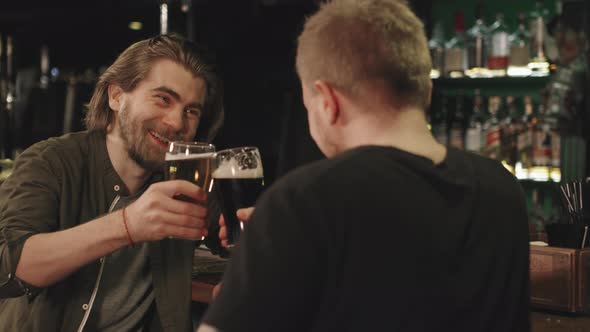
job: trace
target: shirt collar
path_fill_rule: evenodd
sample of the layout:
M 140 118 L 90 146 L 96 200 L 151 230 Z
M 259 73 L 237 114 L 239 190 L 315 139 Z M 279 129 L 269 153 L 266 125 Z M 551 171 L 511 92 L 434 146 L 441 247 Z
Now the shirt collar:
M 103 177 L 103 183 L 106 190 L 111 191 L 116 195 L 123 196 L 129 196 L 130 193 L 127 187 L 116 171 L 110 159 L 106 145 L 106 132 L 103 130 L 89 132 L 90 140 L 90 148 L 91 152 L 95 157 L 95 159 L 98 164 L 98 169 L 103 171 L 102 175 Z M 151 183 L 158 182 L 163 180 L 163 171 L 157 171 L 152 174 L 139 192 L 143 192 Z M 95 176 L 102 176 L 98 174 Z

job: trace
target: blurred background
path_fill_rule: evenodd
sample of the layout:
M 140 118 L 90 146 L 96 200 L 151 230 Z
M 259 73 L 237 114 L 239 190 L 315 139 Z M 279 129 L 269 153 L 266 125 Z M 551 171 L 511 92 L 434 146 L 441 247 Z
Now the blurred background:
M 214 143 L 219 148 L 247 145 L 258 146 L 262 154 L 266 186 L 297 166 L 323 157 L 310 137 L 294 62 L 296 39 L 307 16 L 317 9 L 322 0 L 103 0 L 99 1 L 41 0 L 16 1 L 2 0 L 0 4 L 0 183 L 10 173 L 12 162 L 19 153 L 35 142 L 69 132 L 83 130 L 84 106 L 89 100 L 97 77 L 131 43 L 161 33 L 165 16 L 167 31 L 177 33 L 207 46 L 215 53 L 225 88 L 226 123 Z M 574 183 L 580 186 L 580 193 L 589 190 L 588 137 L 590 133 L 589 24 L 590 0 L 409 0 L 410 4 L 424 23 L 433 62 L 433 100 L 427 114 L 432 134 L 443 144 L 471 151 L 499 161 L 518 178 L 527 196 L 531 240 L 547 241 L 547 229 L 556 224 L 569 223 L 576 218 L 564 207 L 560 189 Z M 546 287 L 532 283 L 532 303 L 537 308 L 561 309 L 542 301 Z M 558 330 L 550 318 L 538 316 L 534 321 L 535 331 Z M 569 311 L 590 314 L 590 296 L 586 296 L 588 306 Z
M 209 47 L 216 55 L 225 88 L 226 124 L 214 142 L 220 148 L 241 145 L 256 145 L 261 149 L 267 185 L 296 166 L 323 157 L 308 134 L 306 113 L 302 104 L 299 82 L 294 67 L 296 39 L 307 16 L 319 7 L 321 0 L 114 0 L 92 1 L 54 0 L 4 1 L 0 5 L 0 129 L 1 160 L 12 160 L 21 151 L 37 141 L 72 131 L 83 130 L 84 105 L 88 102 L 98 75 L 131 43 L 158 34 L 162 29 L 162 7 L 167 7 L 167 32 L 175 32 Z M 410 4 L 424 23 L 434 64 L 432 76 L 434 84 L 433 102 L 428 114 L 433 133 L 442 143 L 476 152 L 501 161 L 532 190 L 541 185 L 529 186 L 528 182 L 553 183 L 586 177 L 588 173 L 587 153 L 588 73 L 587 69 L 588 1 L 576 0 L 410 0 Z M 553 145 L 518 144 L 518 137 L 535 136 L 537 128 L 553 139 Z M 478 39 L 482 41 L 481 59 L 474 58 Z M 477 137 L 481 141 L 474 147 L 469 138 Z M 486 135 L 500 138 L 486 142 Z M 540 31 L 542 39 L 538 43 L 536 31 Z M 544 208 L 551 214 L 552 204 Z M 518 50 L 526 50 L 524 57 Z

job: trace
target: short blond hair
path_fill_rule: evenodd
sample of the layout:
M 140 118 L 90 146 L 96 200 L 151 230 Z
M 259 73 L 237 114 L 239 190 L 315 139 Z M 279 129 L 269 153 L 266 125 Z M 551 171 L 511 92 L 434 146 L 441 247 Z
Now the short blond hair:
M 222 104 L 222 85 L 216 73 L 212 56 L 207 50 L 200 46 L 175 34 L 160 35 L 134 43 L 121 53 L 115 61 L 100 77 L 90 101 L 85 119 L 85 123 L 88 130 L 104 130 L 113 122 L 114 113 L 110 108 L 108 102 L 108 86 L 113 83 L 118 85 L 126 92 L 132 91 L 141 81 L 147 77 L 154 63 L 161 59 L 169 59 L 183 66 L 195 76 L 203 79 L 206 84 L 206 93 L 203 117 L 199 126 L 196 139 L 211 141 L 222 124 L 224 116 Z
M 319 11 L 307 19 L 303 31 L 298 39 L 296 65 L 299 76 L 305 84 L 318 80 L 323 80 L 354 96 L 364 82 L 382 82 L 397 105 L 408 105 L 426 108 L 429 103 L 431 87 L 430 72 L 432 66 L 423 25 L 404 0 L 334 0 L 322 5 Z

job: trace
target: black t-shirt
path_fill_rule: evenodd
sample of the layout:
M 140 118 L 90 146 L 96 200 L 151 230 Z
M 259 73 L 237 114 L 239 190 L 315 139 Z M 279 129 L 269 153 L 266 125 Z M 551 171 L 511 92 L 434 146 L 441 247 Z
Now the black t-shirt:
M 203 321 L 223 331 L 513 331 L 529 331 L 529 251 L 527 217 L 524 196 L 516 179 L 497 162 L 450 148 L 445 161 L 436 166 L 429 160 L 394 148 L 367 146 L 349 151 L 335 158 L 320 161 L 295 170 L 278 181 L 262 195 L 227 269 L 219 297 L 210 307 Z

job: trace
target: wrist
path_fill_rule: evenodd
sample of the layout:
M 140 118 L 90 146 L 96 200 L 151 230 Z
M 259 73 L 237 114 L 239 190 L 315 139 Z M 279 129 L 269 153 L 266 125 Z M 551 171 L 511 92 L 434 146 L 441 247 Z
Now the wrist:
M 126 206 L 121 209 L 121 221 L 124 227 L 125 232 L 128 243 L 131 247 L 134 247 L 135 243 L 135 242 L 130 232 L 128 224 L 126 209 Z

